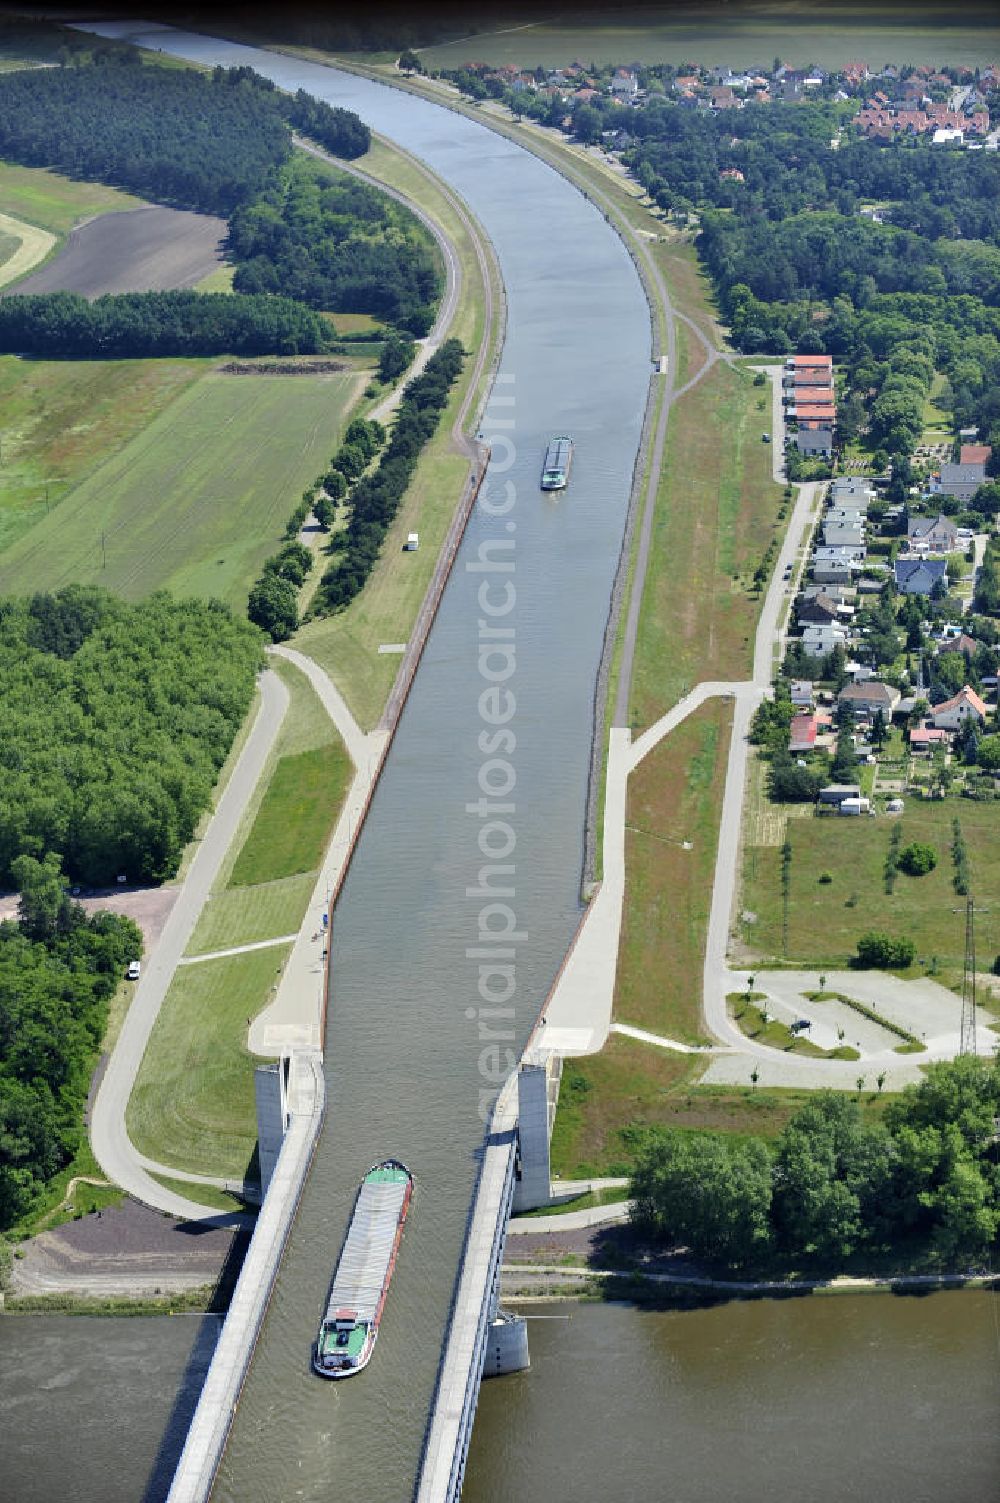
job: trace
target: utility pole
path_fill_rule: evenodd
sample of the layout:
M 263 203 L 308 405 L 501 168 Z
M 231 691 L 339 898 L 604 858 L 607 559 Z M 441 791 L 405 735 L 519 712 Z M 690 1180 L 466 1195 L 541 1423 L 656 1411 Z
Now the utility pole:
M 983 913 L 989 910 L 976 910 L 973 896 L 969 894 L 965 909 L 966 918 L 965 949 L 962 992 L 960 1054 L 977 1054 L 976 955 L 974 921 L 976 913 Z

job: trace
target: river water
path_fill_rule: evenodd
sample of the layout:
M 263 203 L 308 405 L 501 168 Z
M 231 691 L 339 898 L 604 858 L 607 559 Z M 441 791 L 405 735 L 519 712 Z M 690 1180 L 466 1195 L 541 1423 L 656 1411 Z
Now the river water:
M 737 1303 L 693 1312 L 650 1312 L 614 1306 L 541 1306 L 549 1318 L 529 1321 L 531 1371 L 482 1385 L 462 1503 L 661 1503 L 830 1503 L 873 1498 L 883 1503 L 993 1503 L 1000 1495 L 1000 1330 L 1000 1296 L 964 1291 L 920 1297 L 864 1295 Z

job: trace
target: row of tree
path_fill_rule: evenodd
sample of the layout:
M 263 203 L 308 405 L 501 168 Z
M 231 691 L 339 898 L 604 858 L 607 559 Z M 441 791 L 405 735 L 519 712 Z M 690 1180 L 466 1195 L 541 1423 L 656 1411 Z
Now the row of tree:
M 375 471 L 357 481 L 350 496 L 350 517 L 346 528 L 332 540 L 339 557 L 324 573 L 313 607 L 314 614 L 328 613 L 347 605 L 361 591 L 377 561 L 385 537 L 408 486 L 423 447 L 436 430 L 452 388 L 462 368 L 464 352 L 461 342 L 454 338 L 446 341 L 427 363 L 422 373 L 407 384 L 389 439 Z
M 0 882 L 11 884 L 17 857 L 58 852 L 71 879 L 95 885 L 111 884 L 122 872 L 135 881 L 161 881 L 174 875 L 184 848 L 210 802 L 213 786 L 248 706 L 263 658 L 261 633 L 218 601 L 174 601 L 163 593 L 131 605 L 102 590 L 73 586 L 53 595 L 0 601 L 0 788 Z
M 638 1155 L 631 1186 L 635 1221 L 644 1233 L 667 1245 L 684 1247 L 712 1263 L 738 1267 L 776 1261 L 786 1266 L 839 1265 L 854 1255 L 869 1258 L 895 1253 L 908 1263 L 914 1256 L 944 1269 L 990 1258 L 1000 1225 L 1000 1182 L 995 1163 L 995 1121 L 1000 1109 L 1000 1065 L 971 1056 L 928 1065 L 926 1077 L 889 1104 L 881 1120 L 865 1119 L 856 1099 L 834 1092 L 819 1094 L 792 1117 L 773 1147 L 758 1139 L 743 1140 L 660 1129 L 649 1131 Z
M 317 353 L 331 348 L 334 331 L 322 317 L 291 297 L 270 294 L 242 295 L 180 291 L 108 294 L 91 301 L 67 291 L 0 298 L 0 352 L 68 359 L 174 357 L 223 354 L 248 355 L 276 354 L 289 355 Z
M 13 863 L 12 876 L 20 892 L 19 920 L 0 923 L 0 1230 L 8 1228 L 30 1208 L 48 1180 L 74 1156 L 82 1136 L 82 1111 L 107 1017 L 107 1007 L 128 962 L 142 955 L 142 936 L 137 926 L 124 916 L 100 912 L 89 918 L 80 905 L 69 900 L 56 855 L 40 861 L 25 854 Z

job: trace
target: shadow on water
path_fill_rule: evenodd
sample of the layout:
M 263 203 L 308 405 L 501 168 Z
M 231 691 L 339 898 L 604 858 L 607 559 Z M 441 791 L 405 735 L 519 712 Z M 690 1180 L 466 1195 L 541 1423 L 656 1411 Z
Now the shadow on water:
M 152 1464 L 141 1497 L 141 1503 L 162 1503 L 166 1499 L 222 1328 L 223 1321 L 250 1242 L 253 1227 L 243 1225 L 236 1230 L 213 1290 L 206 1315 L 200 1323 Z M 183 1230 L 196 1234 L 199 1224 L 193 1223 Z
M 141 1503 L 165 1503 L 190 1424 L 221 1329 L 222 1322 L 218 1315 L 209 1314 L 201 1321 L 178 1387 L 177 1392 L 141 1496 Z

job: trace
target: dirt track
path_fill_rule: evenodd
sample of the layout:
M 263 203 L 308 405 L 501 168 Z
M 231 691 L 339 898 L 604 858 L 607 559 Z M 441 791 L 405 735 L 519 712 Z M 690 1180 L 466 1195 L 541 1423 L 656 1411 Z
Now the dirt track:
M 31 294 L 67 290 L 91 298 L 110 293 L 190 288 L 222 263 L 221 243 L 226 233 L 226 223 L 219 218 L 155 205 L 135 210 L 101 215 L 74 229 L 61 252 L 40 270 L 9 289 L 9 294 Z

